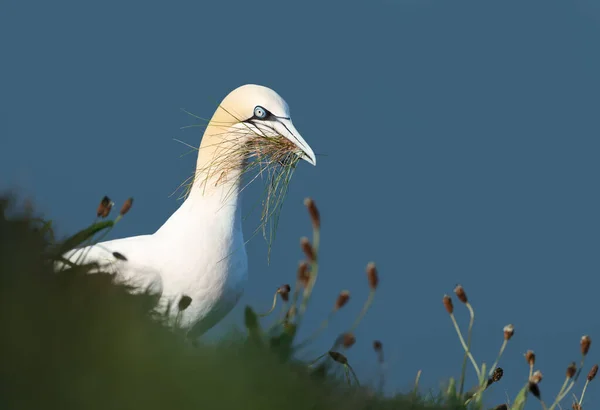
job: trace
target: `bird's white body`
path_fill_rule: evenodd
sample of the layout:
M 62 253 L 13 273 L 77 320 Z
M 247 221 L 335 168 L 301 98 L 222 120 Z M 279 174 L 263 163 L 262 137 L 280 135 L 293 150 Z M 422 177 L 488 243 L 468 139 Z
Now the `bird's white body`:
M 148 291 L 160 295 L 159 309 L 164 309 L 169 304 L 171 317 L 177 316 L 178 323 L 194 335 L 200 335 L 220 321 L 236 304 L 242 295 L 248 276 L 248 264 L 241 223 L 240 184 L 239 175 L 243 164 L 235 164 L 222 171 L 206 173 L 206 164 L 251 137 L 245 134 L 241 137 L 240 130 L 245 127 L 261 127 L 265 124 L 271 129 L 284 135 L 279 124 L 270 125 L 267 121 L 247 120 L 242 128 L 240 118 L 246 119 L 251 117 L 248 109 L 265 106 L 276 122 L 281 122 L 290 135 L 285 135 L 303 150 L 299 155 L 305 155 L 308 161 L 315 164 L 314 154 L 290 123 L 288 105 L 273 91 L 265 87 L 246 85 L 232 91 L 217 110 L 205 132 L 199 152 L 196 177 L 188 196 L 175 213 L 153 234 L 106 241 L 86 248 L 77 249 L 65 255 L 69 260 L 83 262 L 97 261 L 104 269 L 113 272 L 117 281 L 131 284 L 136 292 Z M 178 314 L 177 306 L 183 295 L 191 298 L 191 304 Z M 234 121 L 224 112 L 236 112 Z M 220 110 L 228 102 L 227 110 Z M 228 148 L 214 148 L 220 144 Z

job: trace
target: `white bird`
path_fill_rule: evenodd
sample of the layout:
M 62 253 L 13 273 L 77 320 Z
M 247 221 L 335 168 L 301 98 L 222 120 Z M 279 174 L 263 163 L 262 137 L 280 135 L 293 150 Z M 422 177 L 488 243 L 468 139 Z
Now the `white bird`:
M 185 201 L 155 233 L 107 241 L 69 252 L 64 256 L 72 262 L 97 262 L 103 271 L 115 273 L 115 281 L 132 285 L 135 293 L 147 290 L 160 295 L 159 310 L 171 305 L 171 319 L 178 313 L 178 324 L 188 330 L 190 336 L 200 335 L 215 325 L 229 313 L 241 297 L 248 277 L 248 263 L 241 223 L 241 209 L 240 196 L 243 186 L 240 178 L 251 159 L 270 153 L 282 167 L 287 160 L 296 163 L 302 159 L 316 166 L 315 154 L 293 125 L 287 103 L 274 91 L 266 87 L 251 84 L 240 87 L 229 93 L 216 110 L 206 128 L 200 145 L 195 173 Z M 183 296 L 191 297 L 191 303 L 184 311 L 177 313 L 176 307 Z

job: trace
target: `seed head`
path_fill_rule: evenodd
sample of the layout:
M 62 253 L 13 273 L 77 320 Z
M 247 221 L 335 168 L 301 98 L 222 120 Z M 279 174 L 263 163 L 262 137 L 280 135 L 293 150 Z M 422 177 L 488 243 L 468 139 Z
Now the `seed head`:
M 583 356 L 586 356 L 588 354 L 591 344 L 591 339 L 588 335 L 584 335 L 581 339 L 580 344 L 581 348 L 581 352 Z
M 493 382 L 497 382 L 500 381 L 503 376 L 503 369 L 499 367 L 495 369 L 491 377 L 491 378 Z
M 373 343 L 373 347 L 376 352 L 378 352 L 382 351 L 382 342 L 378 340 L 375 340 Z
M 531 379 L 532 382 L 537 384 L 541 382 L 543 378 L 543 375 L 541 371 L 538 370 L 534 372 Z
M 376 290 L 379 281 L 376 266 L 374 262 L 369 262 L 371 263 L 368 263 L 366 271 L 367 271 L 367 274 L 369 285 L 372 291 Z
M 301 261 L 299 264 L 297 272 L 297 280 L 300 285 L 305 288 L 307 287 L 310 279 L 310 276 L 308 272 L 308 263 L 305 261 Z
M 341 292 L 340 293 L 336 301 L 334 309 L 337 310 L 341 309 L 348 301 L 350 297 L 350 295 L 349 291 L 345 290 Z
M 348 363 L 348 361 L 346 357 L 342 354 L 338 352 L 333 351 L 329 351 L 329 354 L 332 359 L 339 363 L 344 364 L 344 365 Z
M 527 362 L 530 366 L 534 366 L 535 364 L 535 358 L 536 358 L 535 354 L 532 350 L 528 350 L 525 355 L 525 358 Z
M 124 203 L 120 211 L 120 215 L 123 216 L 128 213 L 132 206 L 133 202 L 133 198 L 131 197 L 130 197 Z
M 508 410 L 508 408 L 507 404 L 502 404 L 497 406 L 492 410 Z
M 582 406 L 577 402 L 573 402 L 572 407 L 573 410 L 582 410 Z
M 543 378 L 543 375 L 541 371 L 538 370 L 534 372 L 530 381 L 537 384 L 541 382 Z
M 342 343 L 345 349 L 349 348 L 355 344 L 356 340 L 355 336 L 351 333 L 344 333 L 342 337 Z
M 99 217 L 106 218 L 109 214 L 114 204 L 110 199 L 108 196 L 104 196 L 98 206 L 97 211 L 97 217 Z
M 286 302 L 289 300 L 289 295 L 291 288 L 289 284 L 285 284 L 281 286 L 280 286 L 276 293 L 279 293 L 283 301 Z
M 577 370 L 577 366 L 575 362 L 571 362 L 571 364 L 567 367 L 566 374 L 567 378 L 571 379 L 575 375 Z
M 306 198 L 304 201 L 304 205 L 305 205 L 309 213 L 313 227 L 313 229 L 318 230 L 320 227 L 320 217 L 318 209 L 316 206 L 314 202 L 311 198 Z
M 309 262 L 314 262 L 315 260 L 315 254 L 314 249 L 310 242 L 308 238 L 304 237 L 302 237 L 300 242 L 301 246 L 302 249 Z
M 508 341 L 509 340 L 511 339 L 514 334 L 514 326 L 511 324 L 507 325 L 506 325 L 503 330 L 504 330 L 504 339 Z
M 467 305 L 468 301 L 466 293 L 461 285 L 457 285 L 454 290 L 454 292 L 459 300 L 463 303 Z
M 595 364 L 591 369 L 589 373 L 588 374 L 587 379 L 588 381 L 592 381 L 596 376 L 598 372 L 598 364 Z
M 443 300 L 444 307 L 445 307 L 447 311 L 451 316 L 453 313 L 453 305 L 451 297 L 447 295 L 444 295 Z
M 529 384 L 529 391 L 538 399 L 540 399 L 541 396 L 539 387 L 537 383 L 534 383 L 530 381 Z

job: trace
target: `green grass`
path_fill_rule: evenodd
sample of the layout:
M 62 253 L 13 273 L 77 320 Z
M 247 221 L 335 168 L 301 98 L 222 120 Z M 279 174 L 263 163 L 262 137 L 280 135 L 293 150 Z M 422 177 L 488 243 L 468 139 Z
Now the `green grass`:
M 425 397 L 409 390 L 405 394 L 387 398 L 379 394 L 376 386 L 359 385 L 360 375 L 355 375 L 343 352 L 353 344 L 353 332 L 359 320 L 313 365 L 295 359 L 294 350 L 305 341 L 296 340 L 296 331 L 308 306 L 318 272 L 319 212 L 310 200 L 306 203 L 313 226 L 313 239 L 301 241 L 308 261 L 299 269 L 299 281 L 291 289 L 283 288 L 274 296 L 283 306 L 264 319 L 248 306 L 245 311 L 245 328 L 242 333 L 230 335 L 216 345 L 195 345 L 179 330 L 171 330 L 162 324 L 161 318 L 150 314 L 156 300 L 146 295 L 130 295 L 125 287 L 113 285 L 109 274 L 85 274 L 92 266 L 76 266 L 55 274 L 53 264 L 64 251 L 103 236 L 113 225 L 112 221 L 104 220 L 62 241 L 54 242 L 51 224 L 12 207 L 10 201 L 2 199 L 0 203 L 0 409 L 261 409 L 326 409 L 330 410 L 387 409 L 461 409 L 470 396 L 469 409 L 484 409 L 484 393 L 498 381 L 490 383 L 484 366 L 470 357 L 470 346 L 466 346 L 465 365 L 470 361 L 481 375 L 480 388 L 462 394 L 452 378 L 446 390 L 433 397 Z M 376 291 L 377 273 L 374 265 L 368 264 L 365 282 L 372 290 L 362 312 L 367 311 Z M 513 409 L 522 409 L 529 394 L 538 385 L 527 384 L 511 404 Z M 323 328 L 342 306 L 338 306 L 323 321 Z M 535 400 L 530 408 L 540 407 Z

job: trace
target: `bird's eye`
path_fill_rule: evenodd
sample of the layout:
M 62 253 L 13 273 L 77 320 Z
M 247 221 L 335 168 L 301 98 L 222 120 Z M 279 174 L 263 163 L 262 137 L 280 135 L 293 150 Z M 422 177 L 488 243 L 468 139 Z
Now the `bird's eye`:
M 256 106 L 254 110 L 254 116 L 260 119 L 265 119 L 267 116 L 267 110 L 260 106 Z

